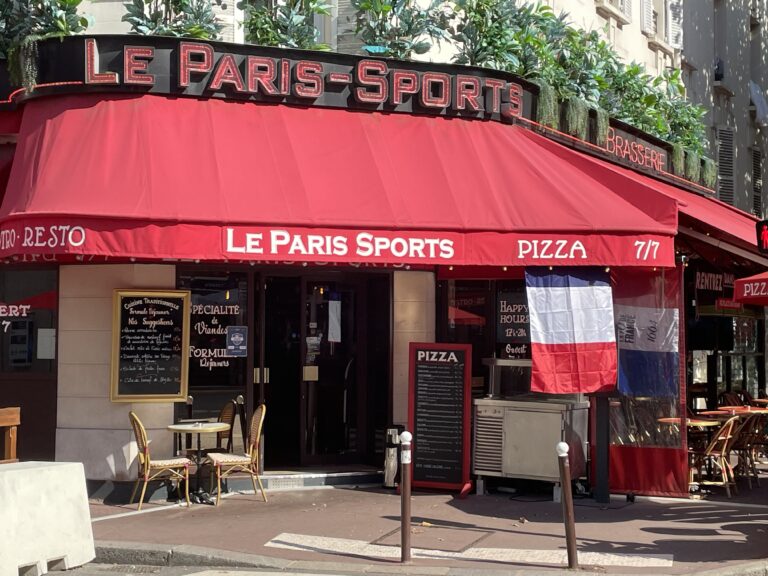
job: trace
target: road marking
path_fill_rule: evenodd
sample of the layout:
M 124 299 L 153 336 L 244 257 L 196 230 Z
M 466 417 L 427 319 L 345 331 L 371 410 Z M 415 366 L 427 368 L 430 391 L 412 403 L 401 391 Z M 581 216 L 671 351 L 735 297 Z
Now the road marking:
M 282 533 L 265 544 L 268 547 L 319 553 L 354 555 L 365 557 L 400 558 L 400 548 L 395 546 L 387 546 L 372 544 L 364 541 L 286 533 Z M 567 564 L 567 552 L 563 550 L 536 550 L 501 548 L 471 548 L 462 552 L 457 552 L 412 548 L 412 557 L 417 558 L 470 560 L 491 560 L 501 562 L 548 564 L 563 565 Z M 590 565 L 636 567 L 649 567 L 668 568 L 673 566 L 673 555 L 661 554 L 633 554 L 586 552 L 578 552 L 579 563 Z

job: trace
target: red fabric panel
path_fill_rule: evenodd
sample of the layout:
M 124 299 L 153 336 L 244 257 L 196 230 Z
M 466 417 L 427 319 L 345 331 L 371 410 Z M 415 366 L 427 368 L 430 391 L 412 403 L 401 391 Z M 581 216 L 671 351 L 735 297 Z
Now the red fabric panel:
M 651 495 L 683 496 L 688 494 L 687 452 L 681 449 L 622 446 L 611 445 L 609 453 L 609 483 L 611 492 Z
M 761 306 L 768 306 L 768 272 L 764 272 L 753 276 L 737 279 L 734 283 L 734 301 Z
M 497 123 L 405 115 L 395 115 L 182 98 L 81 95 L 36 100 L 26 104 L 15 166 L 0 214 L 98 215 L 104 217 L 179 222 L 205 222 L 309 226 L 402 228 L 464 231 L 633 232 L 675 234 L 677 203 L 643 186 L 620 192 L 618 179 L 608 185 L 570 161 L 582 155 L 565 148 L 551 148 L 546 140 L 518 127 Z M 652 215 L 643 211 L 650 204 Z
M 544 344 L 532 342 L 531 351 L 535 365 L 531 377 L 531 391 L 552 394 L 563 394 L 606 392 L 614 391 L 616 384 L 617 361 L 615 342 Z

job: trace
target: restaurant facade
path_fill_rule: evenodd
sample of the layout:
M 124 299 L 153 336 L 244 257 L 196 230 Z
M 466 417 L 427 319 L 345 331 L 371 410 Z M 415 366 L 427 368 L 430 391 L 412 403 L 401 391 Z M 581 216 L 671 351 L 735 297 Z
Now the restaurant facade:
M 580 455 L 579 475 L 593 481 L 607 465 L 612 490 L 640 493 L 686 494 L 687 448 L 680 429 L 657 424 L 660 417 L 682 417 L 699 396 L 711 404 L 726 387 L 764 391 L 764 312 L 732 301 L 733 280 L 763 270 L 768 262 L 755 247 L 755 218 L 717 201 L 707 187 L 674 173 L 669 146 L 614 120 L 602 136 L 594 114 L 585 140 L 538 123 L 538 87 L 512 75 L 484 69 L 168 38 L 97 36 L 40 42 L 35 88 L 0 87 L 0 238 L 1 406 L 22 405 L 19 457 L 83 462 L 89 481 L 108 483 L 134 479 L 136 454 L 127 411 L 139 412 L 159 453 L 173 451 L 168 424 L 186 415 L 189 395 L 194 416 L 214 416 L 225 402 L 242 395 L 248 413 L 265 402 L 264 457 L 266 471 L 318 466 L 380 466 L 386 429 L 395 425 L 413 427 L 410 343 L 471 344 L 471 407 L 465 421 L 477 436 L 480 416 L 512 405 L 482 406 L 483 399 L 585 407 L 587 416 L 568 440 Z M 537 331 L 558 315 L 530 298 L 566 279 L 607 288 L 610 315 L 585 348 L 577 344 L 569 366 L 537 363 Z M 513 447 L 472 445 L 474 476 L 546 478 L 546 474 L 508 470 L 495 455 Z M 619 352 L 613 366 L 586 366 L 597 342 Z M 601 436 L 610 442 L 610 458 L 595 463 Z M 188 308 L 172 303 L 179 294 L 188 298 Z

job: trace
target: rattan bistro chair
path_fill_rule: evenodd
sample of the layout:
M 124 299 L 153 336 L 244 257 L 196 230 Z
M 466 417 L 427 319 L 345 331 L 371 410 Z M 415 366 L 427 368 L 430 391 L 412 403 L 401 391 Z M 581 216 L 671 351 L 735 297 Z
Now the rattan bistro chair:
M 252 416 L 249 428 L 248 451 L 246 455 L 213 452 L 208 454 L 208 458 L 216 474 L 217 484 L 217 490 L 216 505 L 219 506 L 222 479 L 226 479 L 235 474 L 240 473 L 250 474 L 255 494 L 257 490 L 257 482 L 263 498 L 266 503 L 267 499 L 259 474 L 259 443 L 266 410 L 266 406 L 262 404 L 257 407 Z
M 153 480 L 162 479 L 176 480 L 178 482 L 184 481 L 186 501 L 188 506 L 190 505 L 189 490 L 189 469 L 193 462 L 186 458 L 177 458 L 158 460 L 151 460 L 149 445 L 145 428 L 135 412 L 131 411 L 129 415 L 130 420 L 138 447 L 138 477 L 134 486 L 129 503 L 132 504 L 140 481 L 144 481 L 137 510 L 141 510 L 148 482 Z
M 216 436 L 216 447 L 204 450 L 205 454 L 216 452 L 224 452 L 231 453 L 233 448 L 233 430 L 237 413 L 237 403 L 233 400 L 228 400 L 219 413 L 217 420 L 220 423 L 225 423 L 229 425 L 229 430 L 218 432 Z
M 697 470 L 699 484 L 706 485 L 716 485 L 725 487 L 727 498 L 731 498 L 731 487 L 738 491 L 735 482 L 735 477 L 733 469 L 729 462 L 730 450 L 735 438 L 735 429 L 739 416 L 733 416 L 726 421 L 714 434 L 710 442 L 704 450 L 690 449 L 689 454 L 691 461 L 689 465 L 689 486 L 694 484 L 694 470 Z M 712 473 L 714 478 L 710 480 L 702 480 L 702 471 L 708 460 L 715 464 Z M 720 479 L 715 478 L 719 475 Z

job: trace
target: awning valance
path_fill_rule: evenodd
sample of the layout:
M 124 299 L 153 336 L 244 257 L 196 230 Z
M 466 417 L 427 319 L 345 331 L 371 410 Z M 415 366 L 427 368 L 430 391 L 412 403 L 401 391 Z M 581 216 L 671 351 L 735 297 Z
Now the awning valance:
M 590 165 L 604 166 L 599 174 L 582 167 L 585 156 L 520 127 L 491 122 L 207 100 L 145 96 L 80 95 L 36 100 L 25 105 L 14 164 L 0 214 L 0 257 L 21 254 L 71 254 L 115 257 L 277 261 L 374 262 L 473 265 L 581 265 L 670 266 L 674 264 L 673 237 L 677 228 L 677 201 L 655 191 L 640 175 L 635 180 L 604 169 L 609 164 L 589 158 Z

